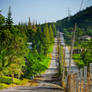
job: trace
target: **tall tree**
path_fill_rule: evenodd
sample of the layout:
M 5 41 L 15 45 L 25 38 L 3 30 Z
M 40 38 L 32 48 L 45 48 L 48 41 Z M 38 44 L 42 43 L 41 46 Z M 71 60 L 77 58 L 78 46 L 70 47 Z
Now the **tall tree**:
M 52 44 L 54 41 L 54 36 L 52 28 L 52 26 L 50 24 L 49 30 L 50 36 L 50 40 Z
M 56 25 L 54 24 L 53 23 L 52 27 L 54 35 L 55 37 L 56 35 Z
M 35 41 L 36 48 L 38 52 L 38 53 L 42 53 L 43 51 L 43 39 L 42 32 L 40 26 L 39 28 L 38 26 L 37 31 L 35 35 L 35 39 L 34 37 Z
M 3 15 L 1 14 L 1 10 L 0 13 L 0 31 L 2 26 L 5 22 L 5 19 Z
M 29 28 L 31 29 L 32 28 L 32 24 L 31 23 L 30 17 L 29 16 L 28 27 Z
M 6 25 L 9 30 L 11 30 L 11 29 L 13 22 L 12 18 L 11 17 L 12 13 L 11 12 L 11 7 L 9 5 L 8 15 L 6 19 Z
M 49 31 L 48 24 L 45 24 L 45 26 L 43 30 L 43 35 L 44 39 L 43 37 L 44 50 L 44 51 L 45 56 L 48 52 L 48 50 L 50 43 L 50 38 Z

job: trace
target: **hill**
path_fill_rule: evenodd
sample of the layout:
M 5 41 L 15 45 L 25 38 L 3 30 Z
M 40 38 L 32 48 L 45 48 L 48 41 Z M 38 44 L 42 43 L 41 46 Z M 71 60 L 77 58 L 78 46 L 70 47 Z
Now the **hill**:
M 73 16 L 70 17 L 70 20 L 68 20 L 68 17 L 65 18 L 56 22 L 57 29 L 60 29 L 58 30 L 63 31 L 64 27 L 65 28 L 73 27 L 75 22 L 76 24 L 77 22 L 77 26 L 81 28 L 87 28 L 92 26 L 92 6 L 87 8 L 86 9 L 79 12 Z
M 56 22 L 56 25 L 57 29 L 64 33 L 64 35 L 66 43 L 70 45 L 72 36 L 73 28 L 74 28 L 74 24 L 77 23 L 77 28 L 76 37 L 76 41 L 75 45 L 78 45 L 80 42 L 79 43 L 80 39 L 78 39 L 82 36 L 86 35 L 91 36 L 92 36 L 92 6 L 87 8 L 86 9 L 79 12 L 75 14 L 75 15 L 70 17 L 70 21 L 67 16 L 66 18 L 65 18 Z

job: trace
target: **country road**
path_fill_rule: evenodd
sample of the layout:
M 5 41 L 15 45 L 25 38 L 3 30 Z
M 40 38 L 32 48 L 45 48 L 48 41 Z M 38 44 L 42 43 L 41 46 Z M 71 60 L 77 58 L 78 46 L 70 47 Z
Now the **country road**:
M 63 33 L 60 32 L 60 36 L 61 46 L 62 44 L 65 50 L 65 61 L 67 66 L 67 70 L 69 70 L 69 64 L 70 52 L 69 47 L 65 45 L 63 34 Z M 71 72 L 77 72 L 78 70 L 78 68 L 74 62 L 72 58 L 71 63 Z
M 58 66 L 56 58 L 57 53 L 56 49 L 57 45 L 57 39 L 55 39 L 55 43 L 52 54 L 52 58 L 50 66 L 44 74 L 39 77 L 39 80 L 37 80 L 38 84 L 38 86 L 31 87 L 29 86 L 25 86 L 15 87 L 0 91 L 1 92 L 63 92 L 65 91 L 61 88 L 60 83 L 56 75 L 57 75 L 58 71 L 58 67 L 57 64 Z

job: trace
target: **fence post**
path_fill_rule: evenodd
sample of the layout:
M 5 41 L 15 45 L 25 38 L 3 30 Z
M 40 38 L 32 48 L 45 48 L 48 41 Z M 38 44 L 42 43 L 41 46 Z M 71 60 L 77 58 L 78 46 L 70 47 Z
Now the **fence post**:
M 88 92 L 88 88 L 87 85 L 88 87 L 87 83 L 88 85 L 87 80 L 87 66 L 84 66 L 84 92 Z
M 69 74 L 68 77 L 68 83 L 67 81 L 68 85 L 67 84 L 68 88 L 67 86 L 67 92 L 71 92 L 71 74 Z
M 74 92 L 74 74 L 72 72 L 71 77 L 71 92 Z
M 79 91 L 80 87 L 79 83 L 80 79 L 80 72 L 78 70 L 76 78 L 76 92 L 81 92 Z
M 83 92 L 83 69 L 80 69 L 80 92 Z
M 92 92 L 92 62 L 90 65 L 90 87 L 89 88 L 90 92 Z
M 88 92 L 90 92 L 90 88 L 89 90 L 90 86 L 90 73 L 88 71 L 88 79 L 87 77 L 88 85 Z
M 76 72 L 74 75 L 74 92 L 76 92 L 76 83 L 77 83 Z

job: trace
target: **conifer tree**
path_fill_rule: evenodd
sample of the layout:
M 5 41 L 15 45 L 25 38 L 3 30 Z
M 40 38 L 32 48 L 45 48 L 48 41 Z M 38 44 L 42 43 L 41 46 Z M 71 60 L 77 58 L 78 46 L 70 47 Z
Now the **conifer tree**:
M 9 30 L 11 30 L 11 29 L 13 22 L 12 18 L 11 17 L 12 13 L 11 12 L 11 7 L 9 5 L 8 16 L 6 19 L 6 25 Z
M 32 28 L 35 33 L 37 29 L 35 22 L 34 20 L 33 23 Z
M 30 30 L 32 27 L 31 21 L 29 16 L 28 27 Z
M 35 35 L 35 39 L 34 37 L 35 41 L 36 48 L 38 52 L 38 53 L 42 53 L 43 51 L 43 39 L 42 32 L 40 26 L 39 28 L 38 26 L 37 31 Z
M 48 52 L 48 50 L 50 43 L 50 38 L 49 31 L 48 24 L 45 24 L 45 26 L 43 30 L 43 39 L 44 51 L 45 56 Z
M 54 23 L 52 26 L 52 27 L 54 35 L 55 37 L 56 35 L 56 27 Z
M 1 30 L 1 26 L 5 23 L 5 19 L 3 15 L 1 14 L 1 10 L 0 13 L 0 28 Z
M 51 24 L 49 28 L 50 36 L 50 40 L 52 44 L 54 41 L 54 36 Z

